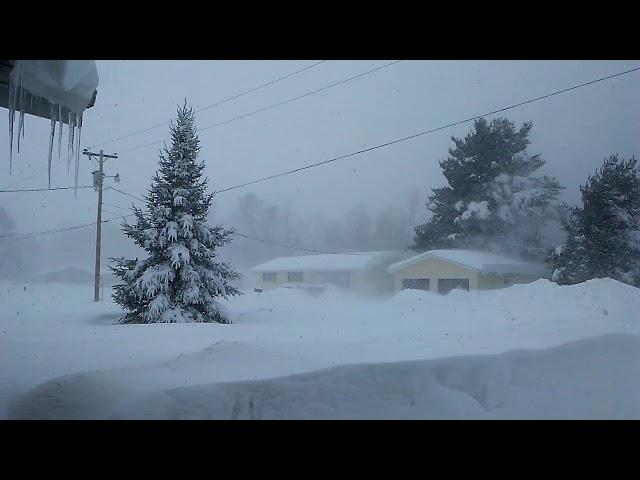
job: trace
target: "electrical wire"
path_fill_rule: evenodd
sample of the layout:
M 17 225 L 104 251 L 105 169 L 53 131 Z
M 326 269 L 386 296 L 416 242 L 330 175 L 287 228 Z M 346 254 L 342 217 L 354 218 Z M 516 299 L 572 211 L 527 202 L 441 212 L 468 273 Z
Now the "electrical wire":
M 403 60 L 397 60 L 347 78 L 333 83 L 312 91 L 262 108 L 245 114 L 241 115 L 198 129 L 198 132 L 200 132 L 236 121 L 292 102 L 343 84 L 389 67 L 402 61 Z M 124 153 L 132 151 L 161 143 L 165 141 L 165 139 L 162 139 L 121 150 L 119 153 Z
M 248 182 L 217 190 L 216 193 L 221 193 L 243 187 L 270 180 L 305 170 L 334 162 L 399 143 L 465 123 L 522 106 L 573 90 L 627 74 L 640 70 L 640 66 L 623 72 L 618 73 L 587 82 L 531 99 L 498 109 L 441 126 L 404 137 L 370 147 L 326 160 L 258 179 Z
M 95 188 L 94 186 L 89 185 L 85 186 L 72 187 L 74 186 L 66 187 L 43 188 L 35 189 L 26 189 L 4 190 L 0 190 L 0 193 L 5 193 L 28 192 L 50 191 L 65 190 L 81 189 L 90 188 Z
M 256 91 L 298 74 L 315 67 L 327 61 L 328 60 L 322 60 L 311 65 L 263 84 L 217 102 L 203 107 L 194 111 L 198 113 L 223 104 L 241 97 L 248 94 Z M 134 136 L 141 133 L 145 133 L 158 127 L 170 124 L 170 119 L 154 125 L 145 129 L 140 130 L 93 145 L 92 148 L 95 148 L 101 146 Z
M 437 131 L 511 109 L 573 90 L 627 74 L 640 70 L 640 66 L 622 72 L 597 79 L 554 92 L 489 112 L 415 134 L 344 155 L 320 162 L 277 174 L 267 177 L 216 191 L 215 193 L 220 193 L 271 179 L 276 178 L 311 168 L 329 163 L 408 140 Z M 36 232 L 24 234 L 8 234 L 0 235 L 0 238 L 13 237 L 17 237 L 24 238 L 32 236 L 37 236 L 82 228 L 97 224 L 94 222 L 92 223 L 42 232 Z M 140 201 L 145 200 L 113 187 L 108 188 Z M 271 243 L 275 243 L 266 240 L 248 236 L 244 234 L 236 233 L 236 235 L 254 240 Z M 109 219 L 102 222 L 106 223 L 121 218 L 132 216 L 131 214 Z M 310 251 L 318 253 L 333 253 L 331 252 L 321 252 L 316 250 L 296 247 L 297 249 Z M 61 187 L 61 189 L 76 188 L 74 187 Z M 281 244 L 280 246 L 292 247 Z

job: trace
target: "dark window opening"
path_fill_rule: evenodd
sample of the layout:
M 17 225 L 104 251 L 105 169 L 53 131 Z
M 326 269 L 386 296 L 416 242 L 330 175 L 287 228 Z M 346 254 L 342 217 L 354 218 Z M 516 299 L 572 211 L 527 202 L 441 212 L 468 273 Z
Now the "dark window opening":
M 301 272 L 288 272 L 288 281 L 291 282 L 302 282 L 303 280 L 303 273 Z
M 430 279 L 419 278 L 413 279 L 405 278 L 407 279 L 402 279 L 402 289 L 412 289 L 430 291 Z
M 263 281 L 266 282 L 276 282 L 276 273 L 274 272 L 263 272 Z
M 469 279 L 438 279 L 438 292 L 445 295 L 449 293 L 452 289 L 461 289 L 469 291 Z

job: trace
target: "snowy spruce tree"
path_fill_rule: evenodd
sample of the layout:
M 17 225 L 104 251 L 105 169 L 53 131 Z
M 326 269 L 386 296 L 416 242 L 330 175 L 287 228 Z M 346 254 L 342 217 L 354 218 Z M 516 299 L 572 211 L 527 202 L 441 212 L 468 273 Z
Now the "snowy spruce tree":
M 553 178 L 533 174 L 546 163 L 538 154 L 529 156 L 525 150 L 530 143 L 528 136 L 533 124 L 528 121 L 518 130 L 508 119 L 496 118 L 489 123 L 484 119 L 476 119 L 473 130 L 463 139 L 452 137 L 455 146 L 449 149 L 449 157 L 439 162 L 448 185 L 444 187 L 433 189 L 432 194 L 428 196 L 427 207 L 432 215 L 428 222 L 416 227 L 412 249 L 422 251 L 437 248 L 472 248 L 510 253 L 528 258 L 541 260 L 546 256 L 547 250 L 542 233 L 542 227 L 550 220 L 558 217 L 556 199 L 562 186 Z
M 207 180 L 202 178 L 204 163 L 197 160 L 199 149 L 193 110 L 185 105 L 178 110 L 176 123 L 171 125 L 171 149 L 165 146 L 160 156 L 159 169 L 146 196 L 146 212 L 134 206 L 133 210 L 136 220 L 134 224 L 123 223 L 123 228 L 127 236 L 148 253 L 148 257 L 142 260 L 134 259 L 114 258 L 111 269 L 123 282 L 114 287 L 113 300 L 128 311 L 120 323 L 159 323 L 208 322 L 229 323 L 217 300 L 240 294 L 229 282 L 240 277 L 229 265 L 216 260 L 216 249 L 229 242 L 233 232 L 218 226 L 210 227 L 205 222 L 214 195 L 206 193 Z
M 583 207 L 573 207 L 570 213 L 563 223 L 567 236 L 566 242 L 551 255 L 549 261 L 554 270 L 552 279 L 560 284 L 575 284 L 594 278 L 609 277 L 635 286 L 640 287 L 640 171 L 635 158 L 624 160 L 615 155 L 605 160 L 603 165 L 581 188 Z

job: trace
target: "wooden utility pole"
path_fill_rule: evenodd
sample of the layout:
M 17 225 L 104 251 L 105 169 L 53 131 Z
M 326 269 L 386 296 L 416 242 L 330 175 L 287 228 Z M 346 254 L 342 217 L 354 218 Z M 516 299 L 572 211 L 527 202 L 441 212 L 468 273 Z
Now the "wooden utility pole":
M 101 252 L 101 235 L 102 211 L 103 181 L 105 177 L 104 172 L 104 162 L 106 158 L 118 158 L 117 155 L 105 155 L 102 149 L 98 154 L 90 152 L 85 149 L 82 153 L 92 158 L 98 155 L 99 170 L 94 172 L 94 186 L 98 190 L 96 232 L 96 255 L 95 262 L 94 285 L 94 302 L 98 302 L 100 299 L 100 274 Z

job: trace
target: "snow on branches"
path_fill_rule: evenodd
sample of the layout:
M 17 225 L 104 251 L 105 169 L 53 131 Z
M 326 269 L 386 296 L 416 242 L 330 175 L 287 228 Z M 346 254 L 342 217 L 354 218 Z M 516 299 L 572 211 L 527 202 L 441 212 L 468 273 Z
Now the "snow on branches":
M 129 312 L 120 321 L 126 323 L 229 322 L 217 300 L 240 294 L 230 283 L 240 275 L 224 262 L 216 262 L 216 249 L 229 242 L 233 232 L 220 226 L 209 227 L 205 222 L 214 195 L 206 193 L 206 179 L 201 179 L 205 164 L 196 160 L 199 150 L 193 110 L 185 106 L 178 109 L 177 123 L 171 126 L 172 145 L 161 153 L 158 171 L 146 198 L 146 212 L 133 206 L 136 223 L 123 223 L 123 231 L 148 253 L 148 258 L 141 260 L 114 258 L 110 268 L 123 282 L 114 287 L 113 299 Z

